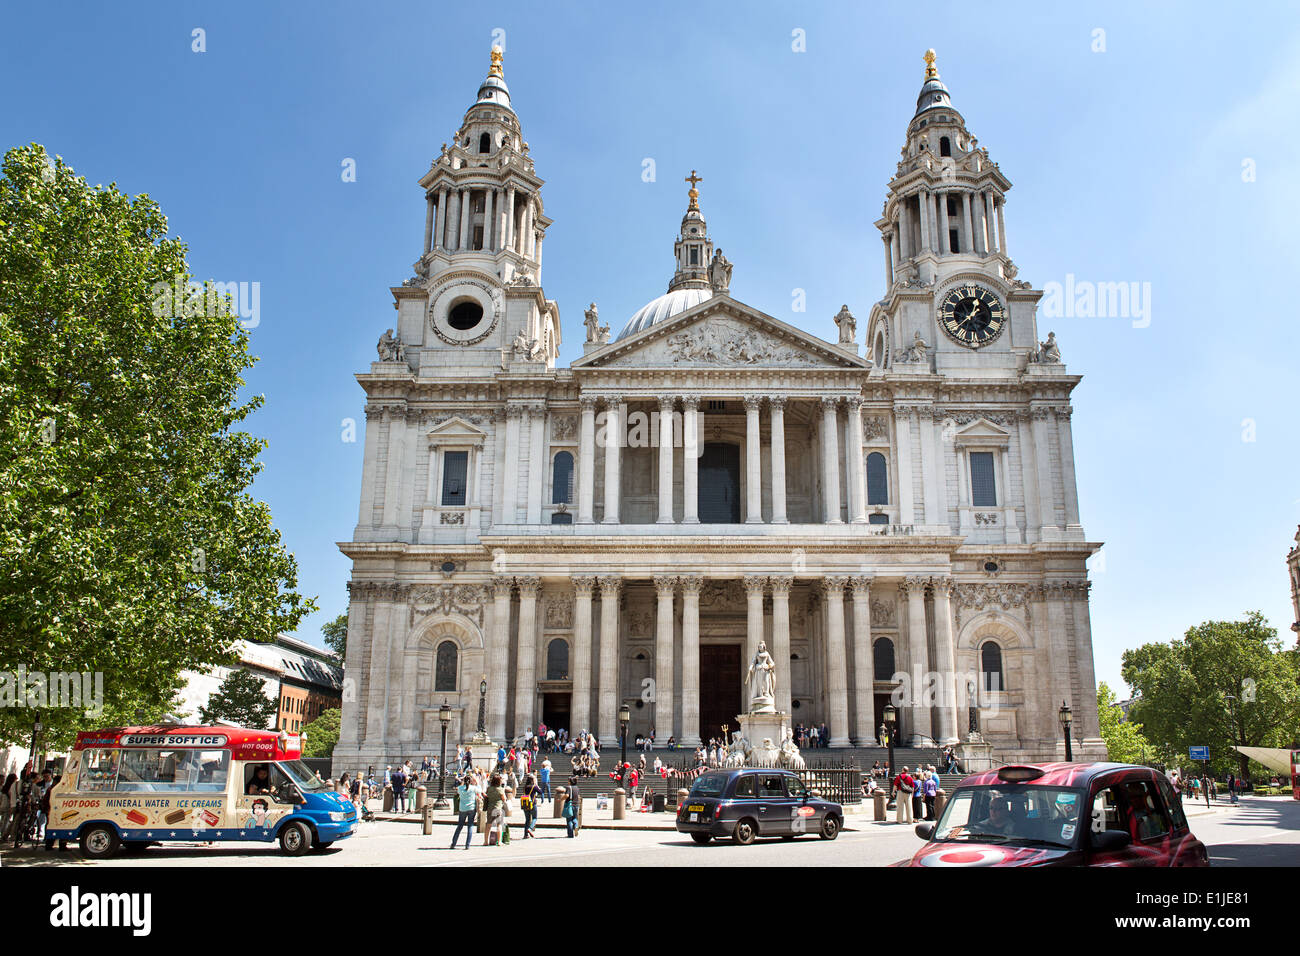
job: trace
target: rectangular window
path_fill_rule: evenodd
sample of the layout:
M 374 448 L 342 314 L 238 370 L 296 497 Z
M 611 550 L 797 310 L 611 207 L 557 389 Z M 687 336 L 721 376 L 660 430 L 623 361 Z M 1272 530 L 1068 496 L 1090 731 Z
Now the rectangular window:
M 996 507 L 997 501 L 993 452 L 970 452 L 970 463 L 972 498 L 972 505 L 976 507 Z
M 446 505 L 466 505 L 466 495 L 468 456 L 468 451 L 449 451 L 444 453 L 444 459 L 441 504 Z
M 83 752 L 78 786 L 78 790 L 85 792 L 104 791 L 112 791 L 116 785 L 120 752 L 116 749 L 96 749 Z
M 202 751 L 186 749 L 130 749 L 123 751 L 120 771 L 115 789 L 119 792 L 127 791 L 161 793 L 201 790 L 219 791 L 224 789 L 228 770 L 229 751 Z
M 698 248 L 693 245 L 690 249 L 689 261 L 690 265 L 699 265 Z

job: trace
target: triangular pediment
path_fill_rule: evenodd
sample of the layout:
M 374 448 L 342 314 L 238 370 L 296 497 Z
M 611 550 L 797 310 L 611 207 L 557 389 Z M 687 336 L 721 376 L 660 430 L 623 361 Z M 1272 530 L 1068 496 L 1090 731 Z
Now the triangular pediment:
M 431 428 L 427 435 L 430 445 L 463 444 L 482 444 L 486 437 L 486 432 L 459 417 L 453 417 Z
M 1003 444 L 1008 443 L 1011 435 L 1008 431 L 985 418 L 979 418 L 958 430 L 955 434 L 956 440 L 962 444 Z
M 573 363 L 572 368 L 636 367 L 641 368 L 694 367 L 710 368 L 868 368 L 866 360 L 806 332 L 721 294 L 692 308 L 591 353 Z

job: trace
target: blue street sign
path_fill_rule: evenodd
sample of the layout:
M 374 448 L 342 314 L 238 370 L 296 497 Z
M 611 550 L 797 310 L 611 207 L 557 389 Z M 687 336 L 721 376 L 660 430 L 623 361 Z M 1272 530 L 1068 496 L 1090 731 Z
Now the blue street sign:
M 1194 761 L 1208 761 L 1210 758 L 1208 746 L 1189 746 L 1189 758 Z

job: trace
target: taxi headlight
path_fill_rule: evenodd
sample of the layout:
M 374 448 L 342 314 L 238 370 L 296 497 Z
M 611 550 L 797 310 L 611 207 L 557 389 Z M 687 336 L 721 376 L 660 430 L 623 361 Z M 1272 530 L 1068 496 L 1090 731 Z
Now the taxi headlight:
M 349 814 L 341 811 L 330 811 L 329 816 L 330 820 L 334 822 L 342 822 L 348 818 Z

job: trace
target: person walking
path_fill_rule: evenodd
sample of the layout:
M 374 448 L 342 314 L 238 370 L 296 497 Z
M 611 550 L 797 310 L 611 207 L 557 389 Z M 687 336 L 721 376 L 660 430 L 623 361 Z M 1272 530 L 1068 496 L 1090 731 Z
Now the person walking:
M 471 785 L 470 777 L 466 776 L 461 779 L 455 795 L 458 820 L 451 844 L 451 849 L 455 849 L 461 830 L 466 830 L 465 849 L 469 850 L 472 837 L 475 830 L 475 821 L 477 810 L 478 795 Z
M 406 791 L 407 773 L 401 765 L 390 774 L 389 781 L 393 794 L 393 812 L 406 813 Z
M 503 787 L 503 780 L 499 774 L 493 774 L 484 795 L 484 810 L 486 821 L 486 830 L 484 834 L 484 845 L 494 845 L 499 843 L 505 815 L 505 793 Z
M 925 809 L 925 820 L 930 821 L 935 820 L 935 805 L 938 789 L 938 774 L 932 771 L 926 771 L 923 786 Z
M 911 800 L 916 788 L 915 781 L 909 773 L 909 768 L 904 766 L 891 782 L 896 795 L 896 823 L 913 823 L 913 816 Z
M 524 779 L 520 793 L 520 803 L 524 818 L 524 839 L 535 838 L 535 829 L 538 816 L 538 803 L 542 792 L 533 775 L 529 774 Z
M 575 775 L 569 778 L 569 788 L 566 802 L 562 808 L 561 813 L 566 825 L 567 837 L 574 838 L 579 828 L 582 799 L 579 784 L 579 778 Z
M 540 786 L 543 800 L 553 800 L 553 796 L 550 784 L 550 780 L 552 769 L 552 765 L 548 757 L 544 757 L 539 770 Z

